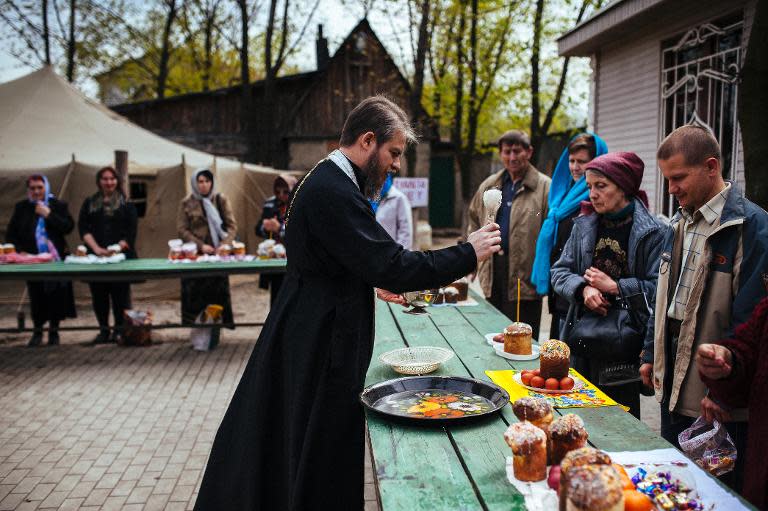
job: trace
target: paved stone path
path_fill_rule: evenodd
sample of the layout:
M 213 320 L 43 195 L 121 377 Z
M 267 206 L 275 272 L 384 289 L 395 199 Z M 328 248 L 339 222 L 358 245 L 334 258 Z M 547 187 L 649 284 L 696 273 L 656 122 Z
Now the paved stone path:
M 250 341 L 226 341 L 211 353 L 196 353 L 184 341 L 168 342 L 147 348 L 95 347 L 71 344 L 50 348 L 29 349 L 20 344 L 0 347 L 0 510 L 61 509 L 192 510 L 213 438 L 252 347 Z M 376 509 L 375 492 L 370 483 L 365 490 L 370 501 L 365 509 Z M 369 470 L 366 479 L 373 482 Z

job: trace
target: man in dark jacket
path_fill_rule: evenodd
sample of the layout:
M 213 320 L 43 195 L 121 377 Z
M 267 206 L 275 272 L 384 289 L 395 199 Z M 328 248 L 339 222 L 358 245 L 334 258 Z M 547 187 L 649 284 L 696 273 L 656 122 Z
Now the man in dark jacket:
M 469 236 L 468 242 L 433 252 L 404 251 L 377 222 L 367 198 L 377 197 L 388 172 L 399 170 L 401 156 L 412 133 L 406 114 L 392 102 L 379 96 L 365 99 L 349 114 L 340 138 L 340 147 L 317 165 L 295 189 L 286 224 L 287 275 L 216 436 L 195 508 L 199 510 L 246 510 L 363 509 L 364 414 L 359 398 L 373 349 L 374 325 L 374 286 L 398 293 L 443 286 L 475 270 L 478 262 L 488 258 L 499 249 L 500 232 L 494 223 Z
M 50 192 L 50 185 L 44 176 L 36 174 L 27 178 L 27 188 L 28 198 L 17 203 L 7 228 L 6 241 L 15 245 L 18 252 L 24 252 L 32 254 L 51 253 L 55 261 L 63 259 L 68 252 L 65 236 L 74 229 L 74 221 L 68 209 L 67 203 L 56 198 Z M 30 306 L 34 327 L 33 335 L 28 344 L 30 346 L 39 346 L 42 341 L 42 328 L 47 320 L 49 324 L 48 345 L 59 345 L 58 325 L 62 319 L 76 317 L 72 285 L 70 281 L 51 281 L 49 282 L 28 282 L 27 286 L 30 299 Z

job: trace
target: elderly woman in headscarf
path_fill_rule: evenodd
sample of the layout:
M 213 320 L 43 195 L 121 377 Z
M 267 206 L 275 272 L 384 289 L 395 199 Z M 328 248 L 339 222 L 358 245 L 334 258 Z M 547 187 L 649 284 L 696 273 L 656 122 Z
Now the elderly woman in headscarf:
M 273 186 L 274 195 L 266 200 L 262 209 L 262 216 L 255 228 L 256 235 L 266 239 L 273 239 L 281 243 L 283 242 L 285 221 L 290 195 L 297 182 L 297 178 L 289 174 L 280 174 L 275 180 Z M 263 289 L 270 289 L 271 302 L 275 301 L 284 277 L 282 274 L 262 275 L 260 275 L 259 287 Z
M 196 171 L 191 178 L 191 194 L 181 202 L 177 216 L 177 229 L 179 237 L 186 243 L 195 243 L 200 253 L 211 255 L 220 251 L 222 245 L 230 244 L 235 240 L 237 226 L 231 205 L 224 195 L 215 191 L 213 172 L 206 168 Z M 181 301 L 182 323 L 191 325 L 207 305 L 214 304 L 223 306 L 223 323 L 232 323 L 233 319 L 228 276 L 181 279 Z
M 550 285 L 550 270 L 559 258 L 572 230 L 573 220 L 579 215 L 580 203 L 588 199 L 589 193 L 585 177 L 586 167 L 595 157 L 608 153 L 607 145 L 600 137 L 593 133 L 582 133 L 573 137 L 562 154 L 553 173 L 548 198 L 548 214 L 541 228 L 537 242 L 531 280 L 535 286 L 538 294 L 548 296 L 548 308 L 552 318 L 550 329 L 550 338 L 558 338 L 569 307 L 568 301 L 554 292 Z
M 79 233 L 89 252 L 99 256 L 108 256 L 111 252 L 106 248 L 112 245 L 119 245 L 123 254 L 129 259 L 137 257 L 135 246 L 138 218 L 135 206 L 127 200 L 124 194 L 120 177 L 113 167 L 103 167 L 96 173 L 96 182 L 99 190 L 84 201 L 80 210 L 78 222 Z M 131 308 L 130 284 L 125 282 L 89 282 L 93 308 L 101 331 L 93 341 L 95 344 L 120 342 L 124 321 L 123 311 Z M 114 328 L 110 336 L 109 321 L 110 300 L 114 319 Z
M 50 186 L 46 176 L 34 174 L 27 179 L 27 199 L 17 202 L 6 232 L 6 242 L 15 244 L 17 251 L 33 254 L 50 253 L 55 261 L 59 261 L 69 253 L 65 238 L 74 228 L 74 220 L 69 212 L 67 203 L 54 197 L 50 192 Z M 48 345 L 59 345 L 58 325 L 62 319 L 76 317 L 72 285 L 70 281 L 45 282 L 27 282 L 34 331 L 28 346 L 39 346 L 42 341 L 42 329 L 45 323 L 49 323 Z
M 649 333 L 646 325 L 650 311 L 647 304 L 654 304 L 662 240 L 668 227 L 648 212 L 645 192 L 640 189 L 645 163 L 633 152 L 616 152 L 597 157 L 586 166 L 586 183 L 589 190 L 590 213 L 574 219 L 572 231 L 560 258 L 551 270 L 552 286 L 557 293 L 568 300 L 570 305 L 561 338 L 571 346 L 571 365 L 615 400 L 629 407 L 632 414 L 639 418 L 640 411 L 639 394 L 641 390 L 639 366 L 643 337 Z M 631 299 L 636 330 L 627 330 L 628 325 L 617 321 L 622 315 L 618 308 Z M 608 338 L 579 337 L 580 321 L 593 326 L 588 334 L 599 337 L 603 332 L 614 333 Z

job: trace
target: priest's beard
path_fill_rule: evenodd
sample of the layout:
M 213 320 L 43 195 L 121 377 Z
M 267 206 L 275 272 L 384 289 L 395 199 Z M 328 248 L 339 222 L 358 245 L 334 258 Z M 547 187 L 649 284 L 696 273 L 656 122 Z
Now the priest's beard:
M 388 173 L 386 169 L 382 169 L 381 163 L 378 157 L 377 149 L 368 159 L 363 168 L 363 172 L 366 177 L 366 181 L 363 189 L 365 197 L 370 200 L 377 202 L 381 200 L 381 192 Z

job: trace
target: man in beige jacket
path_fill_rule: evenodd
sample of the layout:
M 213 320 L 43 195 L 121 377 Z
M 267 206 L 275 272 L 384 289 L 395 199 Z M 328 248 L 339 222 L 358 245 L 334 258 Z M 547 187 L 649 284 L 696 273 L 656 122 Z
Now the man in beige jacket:
M 671 228 L 662 247 L 654 317 L 649 326 L 653 333 L 642 352 L 640 372 L 645 384 L 654 387 L 657 399 L 661 404 L 661 436 L 674 445 L 679 446 L 678 435 L 692 424 L 700 414 L 710 422 L 714 417 L 725 424 L 739 451 L 735 471 L 726 482 L 738 489 L 743 467 L 747 409 L 727 409 L 708 395 L 694 362 L 695 353 L 700 344 L 716 342 L 731 335 L 734 327 L 746 321 L 754 307 L 767 294 L 762 279 L 768 265 L 768 214 L 746 198 L 736 184 L 725 181 L 722 176 L 720 146 L 707 128 L 688 125 L 674 130 L 658 148 L 657 159 L 671 194 L 679 201 L 680 209 L 671 220 Z
M 502 190 L 502 204 L 495 219 L 501 230 L 502 250 L 491 258 L 478 265 L 477 275 L 485 295 L 497 309 L 510 318 L 516 319 L 518 294 L 517 287 L 518 278 L 521 284 L 520 299 L 520 321 L 530 324 L 533 330 L 534 339 L 538 339 L 542 305 L 542 297 L 538 295 L 530 280 L 535 253 L 536 244 L 541 226 L 547 214 L 550 179 L 529 163 L 534 150 L 526 133 L 513 130 L 503 134 L 498 141 L 499 153 L 504 169 L 492 175 L 482 183 L 469 206 L 467 235 L 488 222 L 483 203 L 483 194 L 487 189 L 496 188 Z

